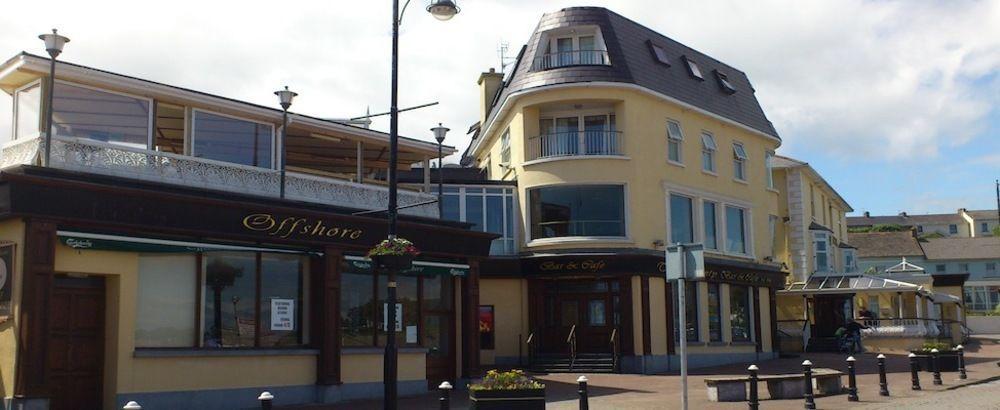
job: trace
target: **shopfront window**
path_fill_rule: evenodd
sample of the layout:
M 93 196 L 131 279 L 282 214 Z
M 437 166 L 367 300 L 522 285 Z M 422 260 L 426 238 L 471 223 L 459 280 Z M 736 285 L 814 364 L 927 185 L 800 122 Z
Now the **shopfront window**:
M 748 287 L 731 285 L 729 288 L 730 292 L 730 317 L 732 341 L 736 342 L 741 341 L 751 341 L 751 324 L 752 320 L 750 296 L 750 292 Z
M 193 156 L 231 163 L 264 168 L 272 168 L 272 163 L 274 136 L 274 125 L 267 124 L 201 111 L 195 109 L 193 119 Z
M 192 254 L 178 255 L 166 255 L 144 254 L 139 257 L 139 269 L 135 340 L 135 346 L 140 348 L 151 347 L 192 347 L 196 344 L 197 325 L 194 314 L 197 304 L 197 269 L 196 256 Z
M 53 125 L 55 135 L 93 140 L 145 149 L 149 147 L 151 118 L 151 100 L 144 98 L 134 97 L 56 81 L 53 105 Z
M 341 275 L 341 300 L 340 305 L 342 343 L 343 347 L 373 346 L 375 339 L 375 321 L 374 276 L 369 273 L 357 272 L 344 270 Z
M 620 185 L 580 185 L 578 186 L 556 186 L 530 189 L 528 193 L 531 228 L 531 239 L 570 237 L 625 237 L 624 187 Z
M 709 328 L 709 340 L 713 342 L 722 342 L 721 306 L 720 301 L 720 285 L 717 283 L 708 283 L 708 306 Z
M 397 296 L 395 337 L 397 345 L 414 345 L 419 343 L 417 329 L 419 321 L 418 284 L 419 278 L 415 276 L 397 275 Z M 377 288 L 379 297 L 378 328 L 378 346 L 384 346 L 387 339 L 388 326 L 393 325 L 388 323 L 388 309 L 393 308 L 387 304 L 388 297 L 387 280 L 387 275 L 379 275 Z
M 507 187 L 499 187 L 447 186 L 444 190 L 442 219 L 474 223 L 474 230 L 494 233 L 502 236 L 491 243 L 491 255 L 498 255 L 514 254 L 515 250 L 514 213 L 513 188 Z
M 696 343 L 699 339 L 698 322 L 698 310 L 699 300 L 697 286 L 697 282 L 687 281 L 685 284 L 685 306 L 686 332 L 687 341 Z M 679 313 L 677 313 L 674 322 L 674 339 L 679 341 Z M 673 298 L 674 312 L 678 312 L 680 308 L 678 305 L 678 292 L 676 287 L 673 287 Z

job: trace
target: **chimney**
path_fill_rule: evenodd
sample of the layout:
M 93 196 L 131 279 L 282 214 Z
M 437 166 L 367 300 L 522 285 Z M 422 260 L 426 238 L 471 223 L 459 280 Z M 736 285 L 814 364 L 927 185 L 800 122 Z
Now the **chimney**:
M 503 73 L 497 73 L 494 68 L 490 68 L 488 72 L 483 72 L 477 81 L 480 91 L 480 124 L 485 125 L 486 118 L 492 106 L 493 100 L 500 89 L 502 84 L 503 77 Z
M 901 213 L 900 211 L 899 216 L 905 217 L 908 217 L 907 213 L 904 211 L 902 212 Z
M 869 211 L 865 211 L 864 213 L 864 217 L 866 218 L 870 218 L 870 213 Z

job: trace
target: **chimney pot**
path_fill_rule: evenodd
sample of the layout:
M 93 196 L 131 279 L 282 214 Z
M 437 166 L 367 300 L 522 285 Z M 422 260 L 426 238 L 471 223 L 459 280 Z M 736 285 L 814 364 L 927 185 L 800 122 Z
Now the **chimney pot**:
M 866 218 L 870 218 L 870 213 L 869 211 L 865 211 L 864 213 L 864 217 Z

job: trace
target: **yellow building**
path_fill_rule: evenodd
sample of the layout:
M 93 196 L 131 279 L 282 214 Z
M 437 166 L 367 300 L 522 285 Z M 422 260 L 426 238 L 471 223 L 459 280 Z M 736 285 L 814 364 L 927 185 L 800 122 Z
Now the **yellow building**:
M 483 170 L 489 180 L 508 181 L 514 191 L 512 250 L 482 262 L 480 301 L 490 333 L 480 341 L 482 365 L 528 365 L 542 369 L 586 368 L 651 373 L 676 369 L 675 290 L 664 278 L 664 244 L 704 243 L 705 278 L 688 284 L 688 337 L 693 367 L 775 357 L 774 333 L 775 291 L 785 286 L 785 275 L 774 261 L 773 222 L 778 216 L 779 189 L 771 178 L 770 163 L 780 140 L 756 99 L 745 73 L 604 8 L 576 7 L 545 14 L 508 75 L 487 71 L 479 77 L 481 114 L 463 163 Z
M 384 170 L 388 135 L 348 123 L 290 113 L 287 133 L 281 130 L 282 111 L 60 61 L 54 83 L 52 136 L 44 135 L 49 59 L 21 53 L 0 66 L 0 87 L 14 98 L 14 138 L 0 148 L 0 268 L 5 274 L 0 289 L 0 391 L 13 408 L 119 409 L 131 399 L 148 408 L 255 408 L 257 395 L 266 389 L 275 395 L 275 404 L 322 403 L 382 395 L 383 351 L 387 335 L 386 274 L 374 271 L 364 253 L 386 236 L 386 221 L 379 211 L 387 208 L 386 182 L 373 178 Z M 441 221 L 432 195 L 401 189 L 399 235 L 414 239 L 422 252 L 413 269 L 397 275 L 398 390 L 402 395 L 426 392 L 429 385 L 478 375 L 478 260 L 487 255 L 494 234 L 469 231 L 469 224 Z M 399 155 L 403 170 L 437 155 L 438 145 L 401 137 Z

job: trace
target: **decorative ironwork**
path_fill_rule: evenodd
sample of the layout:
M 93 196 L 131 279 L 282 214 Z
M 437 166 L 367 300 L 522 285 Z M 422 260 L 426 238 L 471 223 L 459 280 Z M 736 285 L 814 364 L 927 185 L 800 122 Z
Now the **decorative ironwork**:
M 611 66 L 608 52 L 604 50 L 576 50 L 572 51 L 557 52 L 544 54 L 535 58 L 532 65 L 532 70 L 537 71 L 546 70 L 560 67 L 590 65 Z

